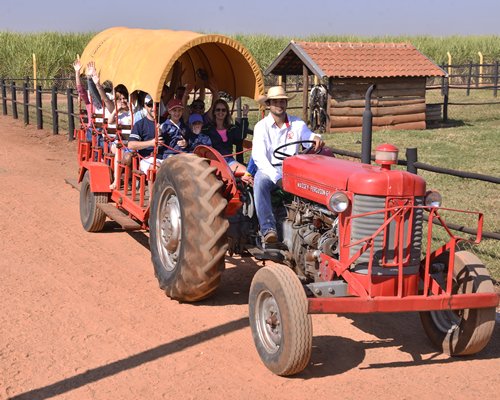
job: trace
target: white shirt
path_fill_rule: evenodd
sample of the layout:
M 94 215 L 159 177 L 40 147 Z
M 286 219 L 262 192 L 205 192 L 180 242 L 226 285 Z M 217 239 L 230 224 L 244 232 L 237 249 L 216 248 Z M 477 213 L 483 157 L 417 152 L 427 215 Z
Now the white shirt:
M 313 140 L 315 137 L 320 136 L 311 131 L 301 119 L 287 114 L 287 121 L 280 129 L 276 124 L 270 112 L 266 117 L 259 121 L 254 127 L 252 147 L 252 157 L 259 170 L 269 177 L 275 184 L 282 176 L 282 170 L 281 166 L 273 166 L 273 164 L 281 164 L 282 160 L 276 159 L 273 155 L 274 150 L 284 144 L 301 140 Z M 279 151 L 292 155 L 297 154 L 299 150 L 299 144 L 285 147 Z M 304 147 L 309 147 L 310 145 L 304 143 Z

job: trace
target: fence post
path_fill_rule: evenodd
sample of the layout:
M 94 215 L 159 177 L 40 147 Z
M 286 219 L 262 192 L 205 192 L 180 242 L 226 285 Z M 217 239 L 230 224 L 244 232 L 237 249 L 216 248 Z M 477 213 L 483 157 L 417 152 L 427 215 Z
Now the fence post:
M 8 114 L 7 109 L 7 101 L 6 88 L 6 84 L 5 79 L 2 78 L 1 81 L 1 87 L 2 101 L 2 105 L 3 115 L 7 115 Z
M 450 79 L 446 78 L 444 84 L 444 88 L 443 107 L 443 122 L 447 122 L 448 120 L 448 112 L 449 92 L 449 80 Z
M 11 84 L 11 90 L 12 110 L 12 114 L 14 119 L 18 119 L 17 100 L 17 92 L 15 84 L 15 81 L 12 81 Z
M 415 166 L 415 164 L 418 160 L 417 148 L 406 148 L 407 171 L 413 174 L 418 174 L 417 169 Z
M 483 54 L 480 52 L 478 52 L 479 58 L 479 65 L 478 65 L 476 70 L 478 74 L 478 78 L 476 82 L 476 87 L 482 86 L 483 80 L 483 65 L 484 61 Z
M 469 64 L 468 74 L 467 85 L 466 95 L 468 96 L 470 95 L 470 91 L 472 75 L 472 69 L 473 65 L 471 61 Z
M 498 84 L 499 78 L 499 64 L 498 60 L 496 60 L 494 66 L 494 97 L 497 97 Z
M 53 134 L 59 134 L 59 118 L 57 102 L 57 87 L 54 85 L 52 88 L 51 104 L 52 112 L 52 120 Z
M 69 87 L 66 91 L 67 96 L 67 100 L 68 122 L 68 140 L 70 141 L 74 140 L 74 132 L 75 128 L 74 113 L 73 89 Z
M 25 78 L 25 82 L 28 89 L 27 93 L 28 93 L 27 103 L 29 104 L 30 96 L 30 92 L 29 87 L 30 77 L 26 76 Z
M 23 108 L 24 120 L 24 124 L 27 125 L 29 124 L 29 100 L 28 87 L 28 83 L 26 80 L 23 85 Z
M 42 90 L 41 85 L 37 85 L 36 88 L 36 105 L 37 125 L 37 129 L 43 129 L 43 122 L 42 101 Z

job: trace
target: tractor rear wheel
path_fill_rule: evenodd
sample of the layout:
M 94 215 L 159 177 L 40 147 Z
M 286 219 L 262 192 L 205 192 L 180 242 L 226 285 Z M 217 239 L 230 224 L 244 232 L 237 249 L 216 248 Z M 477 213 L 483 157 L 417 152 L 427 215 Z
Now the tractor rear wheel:
M 261 359 L 268 369 L 277 375 L 286 376 L 300 373 L 307 365 L 311 356 L 312 342 L 312 322 L 311 317 L 308 313 L 308 304 L 305 292 L 299 279 L 291 269 L 283 265 L 278 265 L 270 267 L 264 267 L 256 273 L 252 281 L 249 298 L 249 317 L 253 337 L 256 347 Z
M 420 313 L 421 322 L 427 335 L 435 346 L 440 350 L 450 355 L 457 356 L 474 354 L 482 350 L 490 340 L 494 328 L 496 311 L 494 306 L 488 308 L 432 311 Z M 485 266 L 478 257 L 468 251 L 460 251 L 455 254 L 453 289 L 453 293 L 459 294 L 476 293 L 489 293 L 494 292 L 493 282 Z
M 221 189 L 223 184 L 214 174 L 216 168 L 210 167 L 207 160 L 192 154 L 181 154 L 166 159 L 159 170 L 153 187 L 149 221 L 151 254 L 156 276 L 160 286 L 170 298 L 191 303 L 209 297 L 218 287 L 222 273 L 225 267 L 225 254 L 228 246 L 226 236 L 229 223 L 223 216 L 228 201 L 222 196 Z
M 89 171 L 86 171 L 81 183 L 80 192 L 80 216 L 82 225 L 85 230 L 89 232 L 97 232 L 102 231 L 106 220 L 106 214 L 101 209 L 97 207 L 97 204 L 108 203 L 108 193 L 95 193 L 91 191 L 90 182 L 90 175 Z

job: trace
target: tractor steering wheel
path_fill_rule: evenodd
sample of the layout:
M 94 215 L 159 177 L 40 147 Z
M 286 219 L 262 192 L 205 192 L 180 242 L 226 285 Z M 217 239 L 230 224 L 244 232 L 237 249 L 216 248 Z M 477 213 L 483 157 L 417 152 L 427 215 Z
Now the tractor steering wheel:
M 298 141 L 297 141 L 286 143 L 276 148 L 273 152 L 273 156 L 277 159 L 282 161 L 286 158 L 287 158 L 293 155 L 291 155 L 282 151 L 281 150 L 286 147 L 293 145 L 300 144 L 315 144 L 315 141 L 309 140 L 300 140 Z M 304 150 L 299 152 L 298 154 L 312 154 L 312 146 L 309 147 Z M 321 149 L 314 151 L 314 154 L 318 154 L 321 150 Z

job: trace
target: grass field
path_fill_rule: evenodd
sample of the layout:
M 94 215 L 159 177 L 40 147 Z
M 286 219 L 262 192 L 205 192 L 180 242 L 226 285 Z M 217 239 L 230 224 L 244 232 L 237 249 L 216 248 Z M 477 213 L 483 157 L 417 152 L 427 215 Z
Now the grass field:
M 471 62 L 479 62 L 478 51 L 482 52 L 486 63 L 500 59 L 500 36 L 496 35 L 480 36 L 451 36 L 443 37 L 421 36 L 389 36 L 377 37 L 343 36 L 336 35 L 299 37 L 289 36 L 276 37 L 267 35 L 229 35 L 244 44 L 253 55 L 262 69 L 266 69 L 291 40 L 342 42 L 407 42 L 411 43 L 426 56 L 438 64 L 448 63 L 447 52 L 451 52 L 453 64 L 461 64 Z M 72 77 L 73 71 L 71 65 L 77 54 L 82 54 L 83 50 L 95 33 L 91 32 L 83 33 L 61 33 L 55 32 L 33 33 L 0 32 L 0 77 L 21 78 L 33 75 L 32 53 L 37 56 L 38 78 Z

